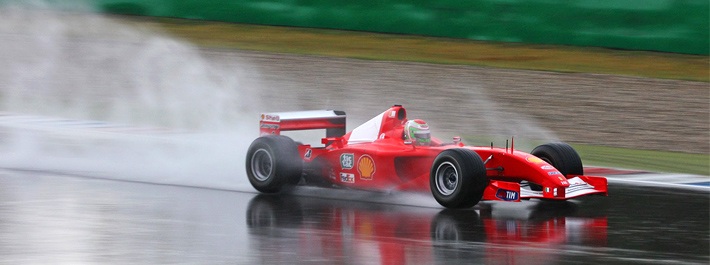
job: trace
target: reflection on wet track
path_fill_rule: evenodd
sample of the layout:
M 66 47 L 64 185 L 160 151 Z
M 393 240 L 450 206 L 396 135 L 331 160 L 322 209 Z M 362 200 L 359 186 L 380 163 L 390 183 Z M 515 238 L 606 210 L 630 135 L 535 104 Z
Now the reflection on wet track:
M 336 259 L 337 263 L 374 264 L 488 263 L 505 264 L 519 262 L 526 264 L 551 264 L 562 251 L 560 247 L 567 244 L 583 246 L 606 247 L 607 217 L 574 217 L 575 208 L 574 204 L 541 203 L 517 209 L 509 216 L 505 216 L 509 210 L 499 213 L 495 205 L 486 204 L 479 210 L 455 210 L 427 209 L 330 200 L 308 197 L 258 195 L 251 200 L 247 212 L 247 222 L 250 232 L 257 244 L 255 251 L 259 251 L 267 264 L 306 259 L 325 260 Z M 273 255 L 268 253 L 280 253 L 284 250 L 293 251 L 288 256 Z M 290 237 L 294 240 L 282 240 Z
M 533 200 L 520 203 L 488 202 L 468 210 L 451 210 L 439 208 L 335 199 L 331 196 L 266 195 L 244 192 L 102 180 L 32 172 L 0 171 L 0 264 L 49 264 L 69 263 L 128 264 L 411 264 L 655 264 L 686 263 L 707 264 L 709 260 L 709 204 L 707 192 L 654 187 L 610 186 L 610 197 L 590 197 L 564 203 Z

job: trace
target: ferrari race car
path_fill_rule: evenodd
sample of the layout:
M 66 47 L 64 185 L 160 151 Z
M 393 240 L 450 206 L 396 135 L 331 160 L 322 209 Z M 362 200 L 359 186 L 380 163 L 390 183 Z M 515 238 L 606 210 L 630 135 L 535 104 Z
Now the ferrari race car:
M 438 139 L 429 137 L 427 124 L 419 124 L 414 133 L 421 133 L 422 138 L 414 137 L 408 129 L 406 111 L 401 105 L 396 105 L 347 133 L 345 127 L 346 114 L 341 111 L 305 111 L 262 114 L 260 124 L 260 137 L 254 140 L 247 151 L 246 168 L 248 179 L 255 189 L 264 193 L 275 193 L 297 185 L 310 185 L 384 191 L 408 191 L 431 192 L 438 203 L 447 208 L 463 208 L 472 207 L 482 200 L 491 200 L 516 202 L 532 198 L 563 200 L 590 194 L 607 195 L 607 180 L 602 177 L 584 176 L 581 159 L 572 147 L 564 143 L 551 143 L 538 146 L 530 153 L 514 150 L 511 141 L 511 147 L 465 146 L 457 136 L 452 143 L 445 143 Z M 321 141 L 324 146 L 318 147 L 299 143 L 281 134 L 282 131 L 324 129 L 327 135 Z

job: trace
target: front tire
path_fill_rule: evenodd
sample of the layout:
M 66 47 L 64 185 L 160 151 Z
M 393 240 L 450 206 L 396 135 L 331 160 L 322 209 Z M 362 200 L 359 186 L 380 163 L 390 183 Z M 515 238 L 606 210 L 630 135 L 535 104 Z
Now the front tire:
M 285 188 L 295 186 L 300 180 L 303 170 L 303 162 L 299 157 L 297 144 L 293 140 L 288 137 L 279 135 L 268 135 L 257 138 L 250 146 L 247 153 L 246 165 L 247 177 L 254 188 L 263 193 L 275 193 L 281 191 Z
M 583 175 L 583 166 L 580 157 L 573 147 L 565 143 L 559 142 L 555 143 L 551 143 L 540 145 L 532 150 L 531 154 L 545 161 L 554 167 L 566 177 L 569 175 Z
M 431 223 L 431 227 L 430 231 L 431 237 L 433 243 L 453 243 L 481 242 L 485 241 L 485 234 L 480 223 L 480 217 L 478 213 L 472 209 L 464 210 L 444 209 L 437 214 L 433 219 Z
M 468 208 L 474 206 L 482 199 L 484 191 L 489 182 L 483 162 L 479 155 L 473 151 L 468 149 L 449 149 L 440 153 L 435 159 L 430 172 L 430 188 L 434 197 L 438 203 L 447 208 Z

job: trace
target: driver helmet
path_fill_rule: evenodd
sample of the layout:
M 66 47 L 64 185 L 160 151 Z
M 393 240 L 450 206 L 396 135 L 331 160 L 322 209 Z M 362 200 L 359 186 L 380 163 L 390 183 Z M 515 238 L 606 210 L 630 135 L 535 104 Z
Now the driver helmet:
M 431 137 L 430 133 L 429 126 L 425 121 L 419 119 L 415 120 L 410 120 L 406 122 L 405 127 L 405 140 L 409 140 L 413 141 L 413 144 L 422 146 L 426 146 L 430 145 L 431 141 Z

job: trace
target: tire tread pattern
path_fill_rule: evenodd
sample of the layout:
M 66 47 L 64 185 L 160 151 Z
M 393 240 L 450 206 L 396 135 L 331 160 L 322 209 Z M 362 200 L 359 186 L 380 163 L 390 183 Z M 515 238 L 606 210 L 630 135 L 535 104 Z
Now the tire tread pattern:
M 430 177 L 430 187 L 435 198 L 441 205 L 450 208 L 469 208 L 477 204 L 482 198 L 485 190 L 489 183 L 485 167 L 482 160 L 478 154 L 472 150 L 461 148 L 455 148 L 442 151 L 435 160 L 432 166 Z M 436 170 L 441 162 L 447 161 L 452 162 L 458 166 L 460 183 L 458 189 L 451 195 L 447 196 L 439 195 L 436 186 Z
M 571 175 L 583 175 L 583 168 L 581 159 L 577 152 L 568 144 L 559 142 L 540 145 L 532 150 L 531 154 L 543 159 L 547 158 L 556 169 L 566 176 Z

